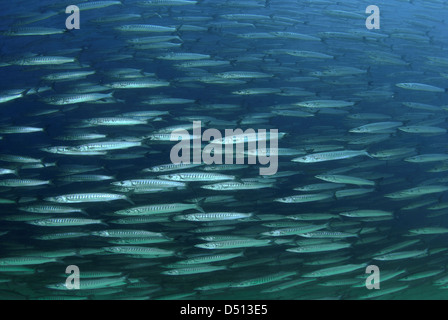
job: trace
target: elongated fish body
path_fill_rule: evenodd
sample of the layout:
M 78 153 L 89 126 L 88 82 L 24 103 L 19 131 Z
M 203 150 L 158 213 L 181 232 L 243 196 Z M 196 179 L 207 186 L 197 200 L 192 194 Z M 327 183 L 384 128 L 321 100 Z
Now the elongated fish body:
M 17 155 L 1 154 L 0 156 L 0 160 L 2 161 L 9 162 L 27 164 L 40 163 L 43 162 L 39 159 L 34 158 L 26 156 Z
M 96 151 L 82 150 L 81 151 L 79 147 L 59 146 L 55 146 L 53 147 L 49 147 L 41 148 L 41 150 L 50 153 L 66 155 L 90 156 L 97 155 L 104 155 L 107 153 L 103 151 Z
M 128 197 L 124 195 L 117 194 L 103 193 L 80 193 L 78 194 L 68 194 L 54 197 L 50 197 L 43 199 L 46 201 L 61 203 L 78 203 L 99 202 L 105 202 L 117 200 L 124 200 L 128 201 Z
M 301 187 L 294 188 L 293 190 L 298 191 L 308 191 L 306 192 L 313 191 L 320 191 L 336 189 L 342 188 L 346 186 L 345 184 L 322 183 L 321 183 L 317 183 L 319 184 L 314 184 L 308 185 Z
M 182 275 L 199 274 L 212 272 L 227 269 L 227 267 L 225 266 L 214 266 L 200 265 L 202 266 L 198 266 L 185 268 L 172 269 L 167 271 L 163 271 L 161 274 L 165 275 L 169 275 L 173 276 Z
M 115 177 L 104 175 L 82 174 L 79 174 L 81 175 L 73 175 L 69 176 L 59 179 L 60 181 L 71 182 L 95 182 L 100 181 L 113 180 L 114 178 Z
M 355 128 L 350 130 L 351 133 L 376 133 L 383 130 L 392 129 L 403 125 L 403 123 L 401 122 L 395 122 L 389 121 L 391 122 L 381 122 L 373 123 Z
M 197 1 L 191 0 L 144 0 L 139 2 L 139 5 L 147 7 L 151 7 L 156 6 L 154 7 L 161 6 L 175 6 L 192 5 L 197 4 Z
M 8 36 L 41 36 L 57 34 L 61 34 L 65 32 L 67 30 L 61 29 L 52 28 L 40 27 L 19 27 L 21 28 L 17 28 L 11 29 L 2 33 L 3 35 Z
M 320 153 L 310 154 L 305 156 L 292 159 L 293 162 L 310 163 L 339 160 L 344 159 L 348 159 L 360 156 L 370 156 L 366 150 L 355 151 L 351 150 L 346 150 L 342 151 L 333 151 Z
M 278 237 L 279 236 L 285 236 L 296 235 L 305 233 L 312 232 L 323 229 L 327 227 L 327 225 L 305 225 L 307 226 L 295 227 L 278 229 L 267 232 L 262 233 L 263 235 L 270 236 Z
M 306 194 L 293 196 L 282 198 L 275 199 L 274 201 L 285 203 L 302 203 L 318 201 L 329 199 L 333 197 L 333 195 L 329 193 L 319 193 L 317 194 Z
M 443 134 L 447 133 L 447 129 L 437 127 L 429 126 L 421 126 L 415 125 L 413 126 L 408 126 L 397 128 L 401 131 L 414 134 Z
M 273 186 L 273 184 L 260 183 L 256 182 L 247 182 L 232 181 L 228 182 L 224 182 L 209 185 L 201 186 L 201 188 L 209 190 L 222 191 L 246 190 L 254 190 L 266 188 L 269 188 Z
M 48 181 L 33 179 L 3 179 L 5 180 L 0 180 L 0 186 L 5 187 L 31 187 L 36 186 L 47 185 L 51 183 L 51 182 L 47 180 Z
M 135 24 L 133 25 L 124 25 L 117 27 L 116 26 L 116 30 L 124 32 L 142 32 L 140 33 L 147 32 L 153 33 L 168 32 L 175 32 L 176 28 L 172 27 L 168 27 L 155 25 Z
M 54 258 L 36 257 L 13 257 L 11 258 L 1 258 L 0 261 L 0 266 L 17 266 L 34 265 L 38 265 L 58 261 Z
M 444 192 L 448 190 L 448 186 L 438 185 L 432 185 L 428 186 L 424 186 L 412 188 L 388 194 L 385 195 L 385 197 L 393 199 L 401 199 L 417 197 L 428 194 Z
M 117 117 L 109 118 L 97 118 L 89 119 L 82 121 L 86 124 L 90 126 L 114 126 L 133 125 L 145 124 L 148 122 L 140 120 L 131 118 Z
M 358 270 L 367 266 L 366 264 L 348 264 L 348 265 L 326 268 L 302 275 L 302 277 L 324 277 L 337 275 L 345 273 L 354 272 L 352 271 Z
M 430 85 L 418 83 L 400 83 L 396 84 L 397 87 L 408 90 L 423 91 L 429 92 L 440 93 L 446 92 L 446 90 L 442 88 Z
M 155 88 L 169 86 L 169 82 L 165 81 L 161 81 L 156 79 L 152 80 L 134 80 L 115 82 L 108 84 L 105 85 L 113 89 L 128 89 Z
M 113 247 L 106 247 L 102 249 L 110 253 L 121 254 L 144 255 L 152 256 L 157 257 L 163 257 L 172 256 L 176 253 L 174 251 L 162 249 L 151 247 L 129 246 L 117 246 Z
M 443 234 L 448 233 L 448 229 L 447 228 L 439 227 L 426 227 L 424 228 L 412 229 L 408 231 L 413 235 L 426 235 L 439 234 Z
M 35 57 L 30 57 L 16 60 L 9 62 L 14 65 L 29 66 L 50 65 L 59 65 L 68 63 L 72 63 L 76 61 L 75 58 L 58 56 L 33 56 Z
M 219 254 L 209 255 L 194 257 L 179 261 L 177 264 L 182 265 L 194 265 L 199 264 L 210 263 L 220 261 L 224 261 L 236 258 L 243 256 L 243 252 L 240 252 L 236 253 L 225 253 Z
M 176 218 L 181 220 L 194 221 L 202 222 L 205 221 L 217 221 L 234 220 L 239 219 L 248 218 L 252 216 L 252 213 L 248 213 L 226 212 L 215 212 L 213 213 L 200 213 L 184 215 L 177 216 Z
M 171 181 L 197 182 L 205 181 L 203 182 L 212 181 L 234 180 L 236 176 L 230 175 L 226 175 L 217 173 L 197 172 L 188 172 L 186 173 L 179 173 L 175 174 L 163 175 L 159 176 L 159 178 Z
M 116 186 L 134 188 L 141 188 L 145 187 L 157 189 L 170 188 L 183 188 L 187 185 L 183 182 L 175 181 L 171 180 L 155 179 L 133 179 L 131 180 L 127 180 L 116 182 L 112 182 L 111 184 Z
M 165 172 L 181 170 L 188 169 L 196 167 L 201 166 L 201 164 L 186 164 L 180 163 L 182 164 L 169 164 L 156 166 L 142 170 L 142 172 Z
M 296 253 L 310 253 L 321 252 L 334 251 L 343 249 L 351 247 L 351 244 L 347 243 L 328 243 L 330 244 L 309 245 L 292 248 L 286 249 L 286 251 Z
M 259 247 L 266 246 L 270 245 L 271 241 L 272 240 L 267 240 L 245 239 L 240 239 L 242 240 L 235 239 L 237 240 L 218 241 L 214 241 L 206 243 L 195 245 L 195 247 L 214 250 L 215 249 L 231 249 L 236 248 L 255 247 Z
M 314 100 L 310 101 L 306 101 L 297 103 L 296 105 L 300 107 L 307 108 L 340 108 L 353 106 L 355 104 L 354 102 L 350 102 L 339 100 Z
M 25 127 L 13 126 L 9 126 L 11 127 L 0 128 L 0 134 L 9 134 L 26 133 L 43 132 L 44 130 L 43 128 L 31 127 Z
M 348 184 L 374 186 L 375 182 L 369 180 L 351 176 L 339 175 L 317 175 L 316 178 L 326 181 L 331 182 L 342 184 Z
M 316 280 L 314 279 L 296 279 L 298 280 L 293 280 L 277 285 L 261 291 L 263 293 L 269 293 L 281 291 L 294 287 L 305 284 Z
M 54 219 L 49 219 L 37 220 L 29 222 L 29 224 L 32 224 L 38 226 L 53 227 L 74 226 L 81 226 L 93 224 L 99 224 L 103 222 L 100 220 L 89 219 L 69 218 L 56 218 Z
M 96 73 L 95 71 L 72 71 L 74 72 L 70 72 L 56 73 L 50 74 L 43 77 L 41 78 L 47 81 L 57 81 L 72 80 L 76 80 L 82 78 L 84 78 L 90 75 L 92 75 Z
M 79 290 L 86 290 L 101 289 L 115 287 L 119 286 L 123 286 L 127 284 L 126 277 L 112 277 L 110 278 L 106 277 L 103 279 L 85 279 L 80 283 Z M 46 286 L 47 288 L 55 290 L 68 290 L 66 291 L 72 290 L 67 287 L 67 283 L 63 282 L 65 283 L 60 283 Z
M 293 271 L 291 272 L 281 272 L 274 274 L 252 279 L 246 280 L 241 281 L 231 285 L 231 287 L 235 287 L 240 288 L 255 286 L 278 281 L 288 278 L 297 274 L 297 272 Z
M 347 217 L 353 218 L 357 218 L 376 217 L 391 216 L 394 214 L 391 212 L 389 212 L 381 210 L 355 210 L 357 211 L 352 211 L 340 213 L 340 215 Z
M 444 161 L 448 160 L 448 154 L 422 154 L 424 155 L 420 155 L 411 157 L 404 159 L 404 161 L 416 163 L 422 163 L 431 162 Z
M 120 1 L 115 1 L 109 0 L 111 1 L 91 1 L 87 3 L 82 3 L 78 5 L 79 10 L 82 11 L 96 9 L 100 9 L 115 5 L 122 5 L 122 2 Z
M 375 260 L 384 261 L 391 261 L 404 259 L 415 258 L 419 258 L 427 255 L 427 250 L 414 250 L 412 251 L 403 251 L 390 253 L 374 257 L 373 259 Z
M 201 208 L 196 204 L 174 203 L 168 204 L 162 204 L 152 205 L 137 207 L 130 208 L 117 211 L 115 213 L 119 215 L 136 216 L 143 216 L 155 214 L 163 214 L 170 213 L 179 212 L 192 209 L 197 209 Z
M 116 229 L 112 229 L 110 230 L 105 230 L 92 232 L 91 234 L 97 236 L 103 237 L 124 238 L 134 238 L 153 237 L 158 236 L 156 237 L 160 237 L 164 236 L 162 234 L 144 230 L 138 230 Z
M 73 148 L 74 150 L 82 152 L 101 152 L 113 150 L 121 150 L 140 146 L 143 144 L 139 141 L 104 141 L 100 142 L 94 142 L 77 146 Z
M 298 234 L 302 237 L 308 238 L 312 238 L 335 239 L 340 239 L 354 237 L 358 237 L 358 235 L 356 234 L 344 232 L 330 231 L 317 231 L 313 232 Z
M 52 96 L 52 97 L 44 99 L 45 102 L 51 105 L 65 105 L 81 103 L 96 101 L 103 99 L 110 98 L 112 97 L 112 93 L 108 94 L 94 93 L 85 93 L 87 94 L 71 95 L 69 94 Z

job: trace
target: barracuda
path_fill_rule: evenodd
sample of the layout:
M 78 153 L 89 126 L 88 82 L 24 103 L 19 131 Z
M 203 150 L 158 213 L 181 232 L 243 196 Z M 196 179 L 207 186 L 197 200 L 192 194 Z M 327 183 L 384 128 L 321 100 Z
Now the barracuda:
M 148 80 L 144 80 L 124 81 L 116 82 L 104 85 L 106 86 L 113 89 L 126 89 L 145 88 L 152 88 L 165 87 L 170 85 L 170 83 L 166 81 L 163 81 L 154 79 L 150 79 Z
M 385 261 L 391 261 L 404 259 L 415 258 L 421 258 L 425 256 L 427 256 L 428 252 L 427 250 L 415 250 L 411 251 L 405 251 L 390 253 L 373 257 L 374 260 Z
M 4 180 L 0 180 L 0 186 L 7 187 L 31 187 L 36 186 L 47 185 L 51 184 L 51 181 L 47 180 L 26 179 L 6 179 Z
M 191 265 L 209 263 L 220 261 L 225 261 L 243 256 L 243 252 L 239 252 L 237 253 L 227 253 L 212 255 L 200 256 L 189 258 L 185 260 L 178 261 L 177 264 L 182 265 Z
M 306 245 L 298 247 L 286 249 L 286 251 L 296 253 L 312 253 L 321 252 L 334 251 L 343 249 L 348 248 L 352 246 L 350 243 L 331 243 L 327 244 L 311 245 Z
M 138 147 L 142 145 L 142 142 L 138 141 L 105 141 L 101 142 L 85 144 L 75 147 L 74 148 L 79 151 L 94 152 L 99 152 L 113 150 L 121 150 L 130 148 L 134 147 Z
M 179 164 L 169 164 L 156 166 L 142 170 L 142 172 L 167 172 L 194 168 L 202 165 L 200 164 L 186 164 L 183 163 Z
M 342 151 L 334 151 L 319 153 L 310 154 L 305 156 L 297 158 L 290 160 L 294 162 L 309 163 L 315 163 L 319 162 L 339 160 L 344 159 L 348 159 L 360 156 L 366 156 L 370 157 L 370 154 L 365 150 L 356 151 L 350 150 L 346 150 Z
M 139 5 L 144 6 L 152 7 L 153 6 L 175 6 L 192 5 L 197 4 L 197 1 L 191 0 L 144 0 L 139 2 Z
M 79 10 L 82 11 L 96 9 L 100 9 L 115 5 L 122 5 L 122 2 L 120 1 L 91 1 L 87 3 L 82 3 L 78 5 Z
M 135 238 L 156 237 L 163 237 L 163 234 L 144 230 L 136 230 L 116 229 L 112 229 L 110 230 L 95 231 L 90 234 L 92 235 L 102 237 L 124 238 Z
M 417 187 L 387 194 L 386 193 L 385 197 L 393 199 L 403 199 L 417 197 L 428 194 L 437 193 L 448 191 L 448 187 L 447 186 L 439 185 L 432 185 L 430 186 L 425 186 Z
M 40 226 L 53 227 L 74 226 L 81 226 L 95 224 L 100 224 L 104 223 L 100 220 L 89 219 L 69 218 L 57 218 L 53 219 L 49 219 L 37 220 L 29 222 L 28 223 L 33 225 Z
M 278 281 L 297 275 L 297 272 L 293 271 L 294 272 L 281 272 L 267 276 L 260 277 L 247 280 L 244 280 L 233 284 L 229 286 L 239 288 L 255 286 Z
M 321 193 L 319 194 L 310 194 L 298 195 L 287 197 L 275 199 L 273 200 L 277 202 L 288 203 L 302 203 L 318 201 L 329 199 L 333 197 L 333 195 L 329 193 Z
M 310 273 L 303 274 L 302 277 L 308 277 L 315 278 L 331 276 L 347 273 L 352 272 L 358 270 L 367 266 L 367 264 L 347 264 L 349 265 L 344 265 L 340 266 L 321 269 Z
M 43 199 L 46 201 L 61 203 L 77 203 L 98 202 L 107 202 L 117 200 L 123 200 L 130 201 L 128 197 L 124 195 L 107 193 L 81 193 L 77 194 L 69 194 L 53 197 L 48 197 Z
M 377 133 L 381 131 L 390 129 L 394 129 L 403 125 L 403 123 L 401 122 L 395 122 L 389 121 L 391 122 L 381 122 L 373 123 L 355 128 L 354 129 L 350 129 L 349 132 L 354 133 Z
M 267 246 L 271 244 L 271 240 L 266 240 L 244 239 L 235 239 L 237 240 L 217 241 L 212 241 L 207 243 L 199 244 L 195 245 L 195 247 L 206 249 L 230 249 L 237 248 L 254 247 L 258 247 Z
M 175 32 L 177 28 L 173 27 L 169 27 L 154 25 L 135 24 L 133 25 L 125 25 L 114 28 L 119 31 L 126 32 L 151 32 L 155 33 L 164 32 Z
M 157 59 L 164 60 L 180 61 L 187 60 L 203 60 L 211 58 L 211 56 L 209 55 L 194 53 L 188 53 L 174 52 L 172 53 L 168 53 L 157 57 Z
M 297 235 L 316 231 L 327 228 L 329 224 L 324 224 L 326 225 L 308 225 L 297 227 L 286 228 L 278 229 L 262 233 L 262 235 L 269 236 L 275 236 L 273 237 L 284 236 Z
M 212 213 L 204 213 L 196 214 L 180 215 L 176 217 L 176 219 L 190 221 L 196 221 L 200 222 L 209 221 L 224 221 L 242 219 L 251 217 L 254 214 L 250 213 L 225 212 L 216 212 Z
M 185 268 L 179 268 L 161 272 L 161 274 L 166 275 L 176 276 L 177 275 L 183 275 L 198 274 L 212 272 L 221 270 L 225 270 L 229 267 L 225 266 L 209 266 L 203 265 L 205 266 L 197 266 Z
M 93 70 L 91 71 L 77 71 L 71 72 L 55 73 L 44 76 L 42 79 L 48 81 L 58 81 L 71 80 L 75 80 L 87 77 L 87 76 L 92 75 L 96 73 L 97 72 Z
M 352 176 L 338 175 L 317 175 L 316 178 L 326 181 L 335 183 L 344 184 L 364 185 L 373 186 L 374 186 L 376 182 Z
M 128 284 L 126 277 L 120 277 L 116 278 L 94 279 L 80 281 L 79 290 L 84 290 L 101 289 L 114 287 L 121 286 Z M 67 287 L 67 283 L 63 282 L 65 283 L 60 283 L 46 286 L 47 288 L 55 290 L 73 290 L 68 288 Z
M 156 257 L 165 257 L 172 256 L 176 253 L 174 251 L 170 250 L 161 249 L 152 247 L 127 246 L 116 246 L 114 247 L 104 247 L 103 250 L 107 252 L 119 254 L 145 255 Z
M 421 91 L 432 92 L 437 93 L 441 93 L 446 92 L 446 89 L 441 88 L 425 84 L 417 83 L 397 83 L 396 86 L 403 89 Z
M 112 182 L 111 184 L 116 186 L 134 188 L 147 187 L 159 189 L 160 188 L 185 188 L 186 184 L 182 182 L 168 180 L 158 179 L 134 179 L 132 180 L 128 180 L 116 182 Z
M 94 93 L 85 93 L 87 94 L 70 95 L 70 94 L 51 96 L 53 97 L 45 98 L 43 101 L 48 104 L 53 105 L 65 105 L 81 103 L 96 101 L 108 98 L 113 98 L 113 93 L 106 94 Z
M 10 61 L 9 63 L 13 65 L 28 66 L 52 65 L 58 65 L 75 62 L 76 60 L 75 58 L 58 56 L 33 56 L 35 57 L 31 57 Z
M 108 118 L 95 118 L 83 120 L 83 124 L 84 123 L 90 126 L 117 126 L 134 125 L 145 124 L 148 122 L 146 121 L 131 118 L 119 117 L 110 117 Z
M 0 261 L 0 266 L 15 266 L 34 265 L 38 265 L 47 263 L 56 262 L 57 260 L 56 258 L 34 257 L 13 257 L 9 258 L 1 258 Z
M 224 191 L 245 190 L 256 190 L 266 188 L 271 188 L 275 185 L 272 183 L 262 183 L 245 181 L 241 182 L 237 181 L 233 181 L 229 182 L 225 182 L 208 185 L 202 186 L 200 187 L 203 189 L 219 191 Z
M 168 204 L 162 204 L 152 205 L 137 207 L 116 211 L 115 214 L 122 215 L 135 216 L 139 216 L 157 214 L 173 213 L 178 212 L 184 211 L 192 209 L 203 211 L 199 205 L 195 204 L 173 203 Z
M 0 128 L 0 134 L 9 134 L 26 133 L 43 132 L 45 128 L 30 127 L 10 126 L 8 127 Z
M 314 100 L 310 101 L 307 101 L 296 103 L 297 106 L 305 108 L 338 108 L 349 107 L 355 105 L 355 104 L 356 103 L 352 102 L 337 100 Z
M 392 216 L 393 216 L 393 212 L 389 212 L 381 210 L 355 210 L 357 211 L 343 212 L 339 214 L 346 217 L 355 218 L 377 217 Z
M 181 173 L 165 175 L 157 176 L 162 179 L 173 181 L 195 182 L 200 181 L 214 181 L 233 180 L 237 178 L 232 175 L 227 175 L 216 173 L 193 172 L 189 172 L 187 173 Z

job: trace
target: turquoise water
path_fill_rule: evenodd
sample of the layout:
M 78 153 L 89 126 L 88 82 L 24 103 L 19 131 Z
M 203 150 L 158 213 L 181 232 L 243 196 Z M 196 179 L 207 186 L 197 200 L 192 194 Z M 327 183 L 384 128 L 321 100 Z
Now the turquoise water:
M 0 299 L 282 299 L 445 299 L 446 265 L 448 155 L 446 143 L 448 75 L 446 1 L 341 1 L 192 1 L 89 1 L 78 3 L 80 29 L 66 30 L 68 1 L 25 1 L 1 5 L 0 118 Z M 239 158 L 243 163 L 210 164 L 204 160 L 191 167 L 173 166 L 173 154 L 190 160 L 201 145 L 197 139 L 208 129 L 220 135 L 237 128 L 271 132 L 266 139 L 256 135 L 258 154 L 271 147 L 266 164 L 260 156 L 249 164 L 247 151 L 226 160 Z M 202 150 L 223 161 L 224 143 L 211 143 L 202 135 Z M 380 290 L 366 289 L 366 267 L 378 266 Z M 366 8 L 373 4 L 379 11 L 378 29 L 368 29 Z M 80 289 L 67 289 L 75 276 L 65 272 L 68 265 L 78 269 Z M 174 152 L 179 134 L 189 155 Z M 193 131 L 193 121 L 200 121 L 202 130 Z M 263 175 L 261 169 L 271 167 L 273 175 Z M 174 129 L 183 130 L 170 142 Z

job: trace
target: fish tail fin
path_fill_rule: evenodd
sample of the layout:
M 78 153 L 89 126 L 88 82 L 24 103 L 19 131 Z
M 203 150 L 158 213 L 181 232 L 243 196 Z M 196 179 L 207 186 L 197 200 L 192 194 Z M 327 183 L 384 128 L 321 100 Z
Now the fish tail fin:
M 202 213 L 205 213 L 204 209 L 202 208 L 204 203 L 205 203 L 206 198 L 201 198 L 203 199 L 198 200 L 196 204 L 196 209 Z
M 130 198 L 129 196 L 134 192 L 132 191 L 131 191 L 127 193 L 124 199 L 126 201 L 135 206 L 135 202 L 131 199 Z
M 12 174 L 17 177 L 20 178 L 19 172 L 19 168 L 15 168 L 15 170 L 14 168 Z
M 367 149 L 364 149 L 363 151 L 366 156 L 372 159 L 375 159 L 375 157 L 370 154 Z

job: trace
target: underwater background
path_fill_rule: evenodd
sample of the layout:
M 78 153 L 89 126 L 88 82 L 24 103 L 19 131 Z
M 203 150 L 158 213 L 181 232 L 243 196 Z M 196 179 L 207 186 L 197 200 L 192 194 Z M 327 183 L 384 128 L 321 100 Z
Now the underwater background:
M 0 3 L 1 58 L 0 65 L 0 299 L 250 299 L 445 299 L 448 286 L 447 260 L 448 168 L 447 124 L 448 110 L 447 2 L 439 0 L 348 1 L 166 0 L 79 1 L 20 0 Z M 241 164 L 172 164 L 171 150 L 179 142 L 170 140 L 172 130 L 183 129 L 182 140 L 194 140 L 193 121 L 200 121 L 203 129 L 218 129 L 224 137 L 226 129 L 278 130 L 278 149 L 269 149 L 274 130 L 266 139 L 270 163 L 248 164 L 248 152 L 235 153 Z M 66 21 L 73 12 L 65 13 L 70 4 L 79 7 L 79 29 L 67 30 Z M 75 265 L 79 272 L 79 289 L 68 289 L 66 267 Z M 367 266 L 376 266 L 380 289 L 366 288 Z M 375 12 L 365 9 L 372 5 L 379 9 L 379 29 L 368 29 L 365 20 Z M 216 140 L 213 153 L 219 159 L 227 142 Z M 262 175 L 259 168 L 276 166 L 275 175 Z

